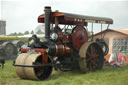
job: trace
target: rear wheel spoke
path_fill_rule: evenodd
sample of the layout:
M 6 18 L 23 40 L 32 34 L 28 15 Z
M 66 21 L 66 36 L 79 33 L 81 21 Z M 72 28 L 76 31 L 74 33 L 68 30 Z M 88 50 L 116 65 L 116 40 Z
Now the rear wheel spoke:
M 99 55 L 100 57 L 100 52 L 99 51 L 100 47 L 98 48 L 99 47 L 94 44 L 91 44 L 88 48 L 86 54 L 86 59 L 87 67 L 89 71 L 96 71 L 99 64 L 97 63 L 101 62 L 100 59 Z M 101 52 L 101 54 L 102 54 L 102 53 Z

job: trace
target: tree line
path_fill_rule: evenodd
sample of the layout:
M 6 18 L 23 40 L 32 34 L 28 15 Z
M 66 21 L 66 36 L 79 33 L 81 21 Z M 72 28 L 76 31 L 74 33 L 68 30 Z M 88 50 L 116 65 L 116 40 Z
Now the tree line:
M 24 33 L 20 32 L 16 33 L 18 32 L 10 33 L 9 36 L 19 36 L 31 34 L 33 35 L 34 34 L 44 34 L 44 32 L 43 32 L 40 30 L 39 30 L 34 33 L 33 29 L 32 31 L 28 32 L 30 31 L 25 31 Z

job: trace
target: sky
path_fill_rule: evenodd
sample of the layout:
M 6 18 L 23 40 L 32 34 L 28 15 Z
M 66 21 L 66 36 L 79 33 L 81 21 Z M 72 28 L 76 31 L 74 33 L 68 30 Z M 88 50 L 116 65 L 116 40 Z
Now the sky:
M 6 20 L 6 30 L 7 34 L 13 33 L 16 32 L 21 32 L 23 33 L 28 30 L 30 31 L 35 29 L 38 25 L 40 25 L 37 21 L 38 16 L 44 13 L 44 6 L 50 6 L 52 7 L 52 11 L 58 10 L 62 12 L 72 13 L 77 14 L 93 16 L 106 17 L 112 18 L 114 22 L 114 24 L 109 26 L 112 29 L 128 29 L 128 0 L 0 0 L 0 20 Z M 96 25 L 94 23 L 94 32 L 99 32 L 100 30 L 100 24 Z M 103 29 L 106 29 L 107 26 L 105 25 L 104 24 Z M 91 25 L 87 28 L 91 29 Z

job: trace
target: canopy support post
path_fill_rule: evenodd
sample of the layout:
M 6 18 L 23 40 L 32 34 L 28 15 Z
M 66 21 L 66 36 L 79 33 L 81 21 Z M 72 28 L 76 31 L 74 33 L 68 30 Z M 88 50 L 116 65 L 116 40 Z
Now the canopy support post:
M 107 30 L 108 30 L 110 23 L 109 25 L 108 23 L 106 31 Z M 105 33 L 104 34 L 102 39 L 104 39 Z
M 59 22 L 58 17 L 55 17 L 55 27 L 58 26 Z
M 102 31 L 102 22 L 101 24 L 101 33 Z M 102 33 L 101 35 L 101 40 L 102 38 Z
M 92 25 L 92 37 L 91 41 L 93 41 L 93 22 Z

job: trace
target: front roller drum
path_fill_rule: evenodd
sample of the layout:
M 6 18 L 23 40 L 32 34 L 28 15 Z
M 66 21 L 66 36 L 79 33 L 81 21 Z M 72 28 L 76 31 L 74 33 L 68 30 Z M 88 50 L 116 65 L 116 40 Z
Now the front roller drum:
M 16 74 L 22 79 L 38 80 L 43 80 L 49 77 L 52 71 L 52 66 L 48 66 L 38 67 L 40 66 L 36 67 L 28 67 L 17 66 L 15 67 L 16 71 Z M 42 57 L 40 53 L 23 53 L 21 54 L 17 57 L 17 58 L 15 62 L 15 65 L 27 65 L 25 66 L 31 65 L 32 66 L 34 62 L 35 64 L 36 62 L 36 65 L 40 64 L 39 65 L 43 64 L 42 59 Z M 47 61 L 50 62 L 50 60 Z
M 79 52 L 80 58 L 79 63 L 81 71 L 85 73 L 85 72 L 94 71 L 101 69 L 103 66 L 104 58 L 103 51 L 99 44 L 95 42 L 88 42 L 84 43 L 81 47 Z

